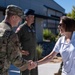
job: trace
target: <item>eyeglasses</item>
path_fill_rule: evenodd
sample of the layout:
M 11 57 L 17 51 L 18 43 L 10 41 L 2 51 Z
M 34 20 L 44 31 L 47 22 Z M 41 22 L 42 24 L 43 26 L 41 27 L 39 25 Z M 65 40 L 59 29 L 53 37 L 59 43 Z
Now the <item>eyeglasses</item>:
M 60 23 L 57 25 L 61 26 L 64 24 Z

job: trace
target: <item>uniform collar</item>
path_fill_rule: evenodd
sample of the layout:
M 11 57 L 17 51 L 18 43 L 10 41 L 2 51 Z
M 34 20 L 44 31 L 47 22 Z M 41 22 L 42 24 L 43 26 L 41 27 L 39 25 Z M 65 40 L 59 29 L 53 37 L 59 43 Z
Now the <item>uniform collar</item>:
M 10 23 L 5 21 L 4 19 L 2 22 L 5 23 L 12 29 L 12 27 Z
M 28 29 L 33 29 L 33 28 L 32 24 L 31 26 L 28 26 L 26 23 L 26 27 L 30 28 Z
M 12 27 L 10 23 L 6 22 L 5 23 L 12 29 Z

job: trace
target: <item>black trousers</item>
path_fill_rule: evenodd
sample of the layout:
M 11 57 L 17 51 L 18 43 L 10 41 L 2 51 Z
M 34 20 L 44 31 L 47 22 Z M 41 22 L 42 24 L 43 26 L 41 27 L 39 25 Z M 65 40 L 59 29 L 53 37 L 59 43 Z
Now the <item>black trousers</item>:
M 29 60 L 37 61 L 38 60 L 37 56 L 37 52 L 34 48 L 32 49 L 31 47 L 30 51 L 30 55 L 28 56 L 22 56 L 24 59 Z M 38 67 L 34 68 L 36 69 L 28 70 L 28 69 L 24 71 L 23 70 L 21 74 L 24 75 L 38 75 Z M 33 52 L 33 50 L 34 50 L 34 51 Z
M 38 75 L 38 67 L 34 68 L 36 69 L 28 70 L 28 69 L 24 71 L 21 72 L 21 75 Z

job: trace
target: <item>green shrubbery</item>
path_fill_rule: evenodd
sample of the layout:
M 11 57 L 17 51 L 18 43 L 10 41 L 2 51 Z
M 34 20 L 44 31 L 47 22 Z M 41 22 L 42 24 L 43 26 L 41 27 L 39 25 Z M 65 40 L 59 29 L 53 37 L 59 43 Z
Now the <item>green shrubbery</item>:
M 52 30 L 47 29 L 43 29 L 43 34 L 44 40 L 46 40 L 55 41 L 56 39 L 56 35 L 55 35 L 50 31 Z
M 36 49 L 37 51 L 38 59 L 41 59 L 42 58 L 42 54 L 43 50 L 42 46 L 40 45 L 41 44 L 37 45 Z
M 58 38 L 56 35 L 51 32 L 51 30 L 45 29 L 43 31 L 43 36 L 44 40 L 50 40 L 50 42 L 56 42 Z M 38 44 L 40 45 L 37 45 L 36 50 L 37 50 L 38 58 L 39 59 L 43 58 L 42 54 L 43 50 L 42 45 Z
M 51 31 L 47 29 L 43 29 L 43 35 L 44 39 L 49 39 L 51 35 Z

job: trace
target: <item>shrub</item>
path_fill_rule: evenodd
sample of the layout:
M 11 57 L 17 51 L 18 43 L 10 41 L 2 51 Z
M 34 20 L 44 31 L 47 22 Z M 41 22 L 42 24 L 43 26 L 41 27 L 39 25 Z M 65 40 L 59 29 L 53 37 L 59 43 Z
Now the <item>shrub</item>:
M 37 45 L 36 49 L 37 51 L 38 59 L 41 59 L 42 58 L 42 54 L 43 50 L 42 46 L 40 45 L 41 44 Z
M 44 29 L 43 32 L 44 41 L 45 40 L 55 41 L 56 39 L 56 35 L 51 32 L 52 31 L 48 29 Z
M 55 41 L 56 40 L 56 36 L 52 33 L 50 37 L 50 41 Z
M 57 35 L 55 40 L 57 41 L 61 36 L 58 32 L 58 35 Z
M 49 39 L 50 35 L 51 35 L 51 31 L 47 29 L 43 29 L 43 35 L 44 39 L 47 39 L 45 40 Z

